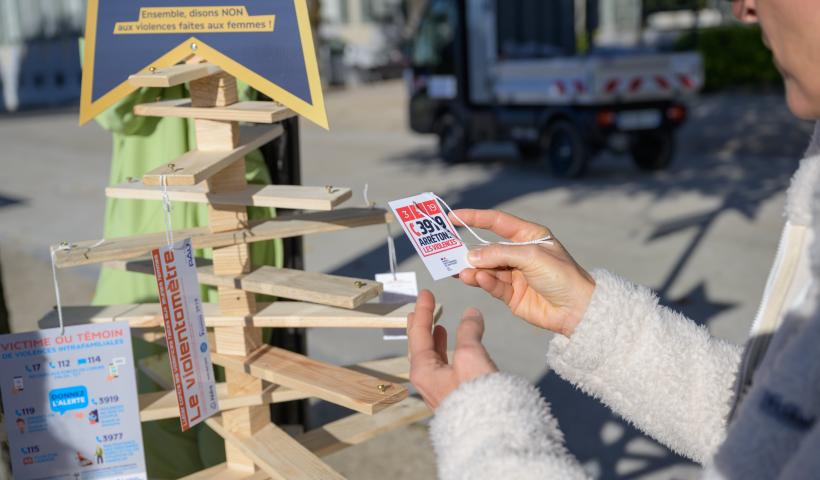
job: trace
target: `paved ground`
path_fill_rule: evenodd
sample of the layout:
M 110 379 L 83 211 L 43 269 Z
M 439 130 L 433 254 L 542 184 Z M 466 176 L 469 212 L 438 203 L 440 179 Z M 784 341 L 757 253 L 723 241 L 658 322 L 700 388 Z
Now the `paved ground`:
M 305 125 L 302 132 L 304 184 L 351 186 L 359 192 L 367 182 L 371 199 L 380 203 L 430 189 L 457 207 L 500 208 L 548 225 L 585 267 L 610 269 L 660 291 L 665 302 L 689 314 L 718 336 L 741 343 L 751 323 L 782 222 L 783 192 L 807 142 L 812 126 L 793 120 L 777 95 L 733 95 L 703 98 L 694 105 L 691 122 L 681 131 L 679 153 L 673 169 L 656 175 L 641 175 L 626 158 L 602 156 L 582 181 L 559 181 L 516 159 L 513 150 L 502 145 L 478 148 L 474 163 L 450 167 L 441 164 L 435 154 L 434 139 L 410 135 L 405 126 L 405 100 L 400 83 L 389 83 L 361 90 L 331 93 L 328 98 L 332 132 Z M 38 318 L 53 305 L 47 245 L 56 241 L 94 238 L 101 232 L 103 189 L 107 181 L 110 138 L 96 126 L 76 127 L 76 112 L 68 111 L 0 118 L 0 256 L 15 330 L 31 329 Z M 497 302 L 450 279 L 433 284 L 409 245 L 395 231 L 401 270 L 418 271 L 421 286 L 433 289 L 445 307 L 444 325 L 453 326 L 466 306 L 478 306 L 487 316 L 486 344 L 502 369 L 519 373 L 537 384 L 552 403 L 573 453 L 601 478 L 693 478 L 694 468 L 625 424 L 600 405 L 549 373 L 543 360 L 549 336 L 511 317 Z M 331 456 L 329 461 L 350 478 L 429 478 L 433 475 L 432 456 L 423 426 L 416 426 Z M 388 269 L 383 226 L 307 238 L 306 244 L 308 269 L 368 277 Z M 378 331 L 313 330 L 308 333 L 311 356 L 341 363 L 403 353 L 403 342 L 383 342 Z M 91 299 L 96 270 L 87 268 L 60 272 L 66 303 L 81 304 Z M 320 403 L 312 410 L 317 423 L 344 413 Z

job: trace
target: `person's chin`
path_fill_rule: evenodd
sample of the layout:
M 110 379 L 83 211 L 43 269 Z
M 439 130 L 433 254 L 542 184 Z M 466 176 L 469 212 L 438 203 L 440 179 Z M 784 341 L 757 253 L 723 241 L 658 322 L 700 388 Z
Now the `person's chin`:
M 814 99 L 792 81 L 787 79 L 785 83 L 787 102 L 790 111 L 797 117 L 804 120 L 816 120 L 820 119 L 820 99 Z

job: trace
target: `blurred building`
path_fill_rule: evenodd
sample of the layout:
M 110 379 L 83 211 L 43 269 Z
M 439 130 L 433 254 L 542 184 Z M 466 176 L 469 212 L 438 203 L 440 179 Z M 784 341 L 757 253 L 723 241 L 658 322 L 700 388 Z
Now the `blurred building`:
M 22 108 L 52 106 L 74 101 L 79 98 L 81 75 L 78 40 L 84 30 L 85 0 L 0 0 L 0 84 L 2 88 L 2 99 L 0 109 L 13 111 Z
M 357 83 L 400 76 L 403 66 L 402 47 L 410 20 L 425 4 L 427 0 L 321 0 L 320 34 L 326 65 L 326 81 L 335 84 L 344 84 Z

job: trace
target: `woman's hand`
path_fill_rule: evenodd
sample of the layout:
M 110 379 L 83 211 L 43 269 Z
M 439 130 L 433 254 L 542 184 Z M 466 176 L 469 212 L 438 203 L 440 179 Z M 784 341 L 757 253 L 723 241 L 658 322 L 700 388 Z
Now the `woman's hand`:
M 474 268 L 463 270 L 459 276 L 464 283 L 481 288 L 508 305 L 513 314 L 534 325 L 569 337 L 582 318 L 590 301 L 595 284 L 591 276 L 577 263 L 555 238 L 551 244 L 512 246 L 495 244 L 471 250 L 467 259 Z M 502 237 L 514 242 L 524 242 L 542 238 L 551 234 L 548 228 L 499 211 L 487 210 L 459 209 L 454 213 L 471 227 L 490 230 Z M 449 218 L 457 225 L 462 225 L 451 213 Z
M 481 313 L 475 309 L 466 310 L 457 331 L 452 363 L 448 363 L 447 348 L 447 330 L 439 324 L 433 330 L 435 299 L 431 291 L 423 290 L 417 300 L 414 313 L 409 314 L 407 327 L 408 349 L 411 364 L 410 371 L 410 379 L 425 401 L 432 409 L 436 409 L 446 397 L 462 383 L 481 376 L 497 372 L 498 369 L 481 343 L 484 330 L 484 322 Z

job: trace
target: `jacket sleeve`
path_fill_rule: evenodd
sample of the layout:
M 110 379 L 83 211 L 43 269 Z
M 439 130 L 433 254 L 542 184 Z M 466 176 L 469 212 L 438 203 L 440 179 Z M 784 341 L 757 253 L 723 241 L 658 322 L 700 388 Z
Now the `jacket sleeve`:
M 437 410 L 430 428 L 431 439 L 438 459 L 438 471 L 440 480 L 513 478 L 522 480 L 583 479 L 588 477 L 575 459 L 566 451 L 562 434 L 547 404 L 536 389 L 523 378 L 503 373 L 495 373 L 465 383 L 447 397 Z
M 551 341 L 548 357 L 549 364 L 559 375 L 588 394 L 598 399 L 632 424 L 678 453 L 703 464 L 709 460 L 725 437 L 727 419 L 733 394 L 733 387 L 742 352 L 741 348 L 713 337 L 707 331 L 682 315 L 658 304 L 658 299 L 649 289 L 631 283 L 606 271 L 599 270 L 592 273 L 597 285 L 585 316 L 569 339 L 557 334 Z

